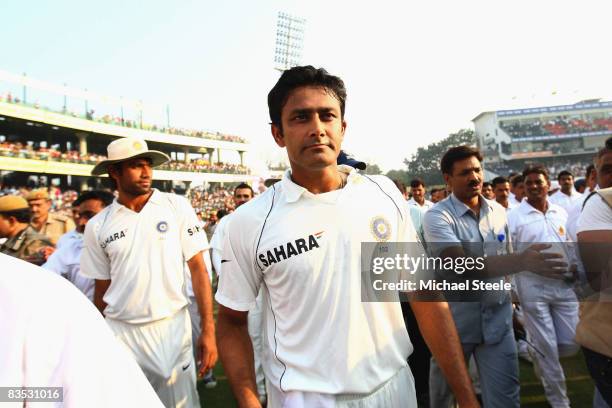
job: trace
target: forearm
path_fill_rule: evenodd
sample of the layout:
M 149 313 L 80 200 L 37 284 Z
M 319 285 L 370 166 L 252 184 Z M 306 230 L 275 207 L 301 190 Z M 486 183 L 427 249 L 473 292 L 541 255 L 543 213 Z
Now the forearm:
M 192 279 L 192 285 L 201 320 L 201 326 L 202 332 L 209 330 L 214 331 L 213 305 L 212 298 L 212 288 L 210 280 L 203 261 L 194 265 L 189 265 Z
M 110 280 L 97 280 L 96 278 L 94 289 L 94 297 L 93 301 L 95 306 L 100 312 L 104 316 L 104 311 L 107 305 L 107 304 L 103 299 L 106 292 L 111 282 Z
M 448 306 L 447 302 L 420 302 L 412 301 L 411 306 L 419 325 L 420 330 L 432 354 L 435 358 L 461 407 L 476 407 L 478 404 L 467 369 L 463 352 L 453 319 Z
M 235 397 L 237 399 L 239 407 L 261 407 L 258 398 L 255 378 L 253 348 L 246 324 L 237 325 L 227 319 L 220 312 L 218 321 L 217 340 L 221 360 Z

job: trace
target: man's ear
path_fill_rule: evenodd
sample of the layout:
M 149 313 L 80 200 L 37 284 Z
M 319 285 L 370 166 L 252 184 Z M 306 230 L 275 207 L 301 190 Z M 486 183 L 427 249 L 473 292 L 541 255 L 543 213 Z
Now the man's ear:
M 284 140 L 284 139 L 281 128 L 275 124 L 271 124 L 271 132 L 274 139 L 274 140 L 279 147 L 283 148 L 286 146 Z
M 452 186 L 450 182 L 450 175 L 446 173 L 443 173 L 443 177 L 446 185 L 451 187 L 452 190 Z

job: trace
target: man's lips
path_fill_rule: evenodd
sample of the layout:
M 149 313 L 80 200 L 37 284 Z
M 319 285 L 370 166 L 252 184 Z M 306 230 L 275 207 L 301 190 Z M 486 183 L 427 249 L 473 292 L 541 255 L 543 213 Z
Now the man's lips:
M 317 143 L 319 144 L 315 144 L 307 146 L 302 150 L 314 149 L 326 147 L 329 147 L 329 145 L 321 143 Z

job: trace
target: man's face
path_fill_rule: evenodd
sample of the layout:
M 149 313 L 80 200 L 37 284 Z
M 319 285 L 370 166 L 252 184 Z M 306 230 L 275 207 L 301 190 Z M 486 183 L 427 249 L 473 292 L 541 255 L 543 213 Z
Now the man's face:
M 467 200 L 480 194 L 483 181 L 483 172 L 481 164 L 476 157 L 473 156 L 454 163 L 451 170 L 452 174 L 444 174 L 445 180 L 451 189 L 452 192 L 461 200 Z
M 293 171 L 317 171 L 336 164 L 347 123 L 341 118 L 341 110 L 339 101 L 326 89 L 322 87 L 300 87 L 291 92 L 288 99 L 281 112 L 282 132 L 279 126 L 272 125 L 272 133 L 277 144 L 281 147 L 286 147 L 288 156 Z
M 31 209 L 32 215 L 32 219 L 36 220 L 43 219 L 43 220 L 47 218 L 51 205 L 51 201 L 47 199 L 37 199 L 29 201 L 29 205 Z
M 151 189 L 152 177 L 152 173 L 151 160 L 144 158 L 138 158 L 119 163 L 117 167 L 111 167 L 110 171 L 111 175 L 117 183 L 118 190 L 133 196 L 143 195 L 149 193 Z
M 537 173 L 532 173 L 527 175 L 525 179 L 525 183 L 526 193 L 528 201 L 534 202 L 547 199 L 550 186 L 549 182 L 544 175 Z
M 558 181 L 562 192 L 566 194 L 570 194 L 572 190 L 573 184 L 574 183 L 573 176 L 569 175 L 564 175 L 560 177 Z
M 12 223 L 11 223 L 9 218 L 4 216 L 5 215 L 0 215 L 0 238 L 8 238 L 10 233 L 12 229 Z
M 76 228 L 79 233 L 84 233 L 85 227 L 88 221 L 92 218 L 104 208 L 102 201 L 95 199 L 90 199 L 82 202 L 79 206 L 76 213 L 75 220 Z
M 486 186 L 483 186 L 482 191 L 483 196 L 488 199 L 492 199 L 495 198 L 491 184 Z
M 522 200 L 525 196 L 525 182 L 521 182 L 516 184 L 513 188 L 513 192 L 517 201 L 521 202 Z
M 434 191 L 431 195 L 431 201 L 434 203 L 436 203 L 442 200 L 443 199 L 442 194 L 443 196 L 443 191 L 437 190 L 438 191 Z
M 425 188 L 421 185 L 420 185 L 416 187 L 411 187 L 411 191 L 413 199 L 417 202 L 421 204 L 424 200 Z
M 608 152 L 601 157 L 598 162 L 597 169 L 597 183 L 600 188 L 607 188 L 612 187 L 612 152 Z
M 507 208 L 508 204 L 508 200 L 510 191 L 510 184 L 507 182 L 503 182 L 505 183 L 500 183 L 496 184 L 494 189 L 493 192 L 494 192 L 496 201 L 503 206 Z
M 234 192 L 234 198 L 235 208 L 237 208 L 243 204 L 249 201 L 253 198 L 253 195 L 250 189 L 246 188 L 239 188 L 241 189 L 236 189 Z

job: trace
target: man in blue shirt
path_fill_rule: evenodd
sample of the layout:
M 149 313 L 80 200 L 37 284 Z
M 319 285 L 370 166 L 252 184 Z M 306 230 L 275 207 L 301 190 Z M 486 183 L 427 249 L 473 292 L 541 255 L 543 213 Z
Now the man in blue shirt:
M 563 268 L 565 264 L 556 260 L 560 255 L 540 252 L 548 245 L 539 244 L 532 246 L 520 254 L 513 254 L 507 226 L 506 209 L 493 200 L 486 199 L 481 193 L 484 174 L 481 164 L 483 158 L 477 149 L 467 146 L 460 146 L 448 149 L 441 161 L 441 169 L 445 180 L 452 190 L 452 194 L 427 212 L 423 221 L 425 239 L 431 256 L 455 259 L 459 258 L 484 257 L 484 269 L 469 268 L 462 274 L 451 272 L 443 277 L 460 281 L 479 280 L 492 283 L 503 282 L 503 277 L 523 270 L 529 270 L 545 276 L 561 276 L 555 268 Z M 504 290 L 470 291 L 446 295 L 451 300 L 460 300 L 449 303 L 461 341 L 466 361 L 474 354 L 480 377 L 483 402 L 485 407 L 520 407 L 517 353 L 512 328 L 512 311 L 510 295 Z M 430 378 L 431 407 L 448 407 L 451 403 L 452 395 L 436 364 L 432 359 Z

